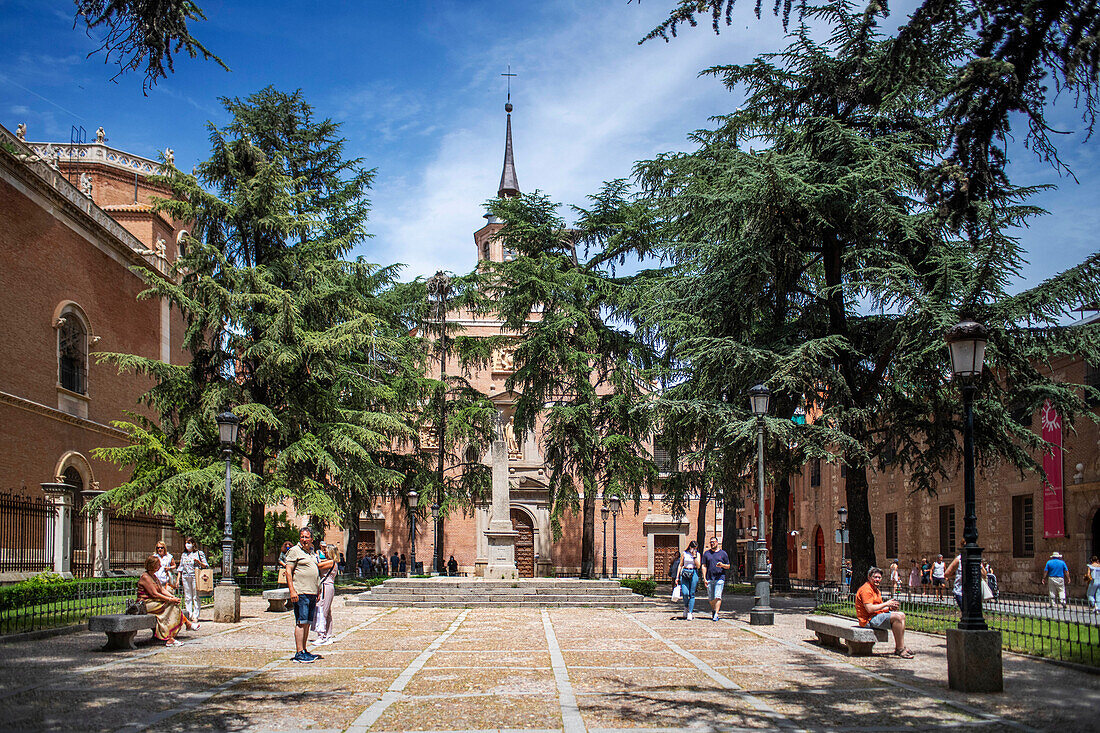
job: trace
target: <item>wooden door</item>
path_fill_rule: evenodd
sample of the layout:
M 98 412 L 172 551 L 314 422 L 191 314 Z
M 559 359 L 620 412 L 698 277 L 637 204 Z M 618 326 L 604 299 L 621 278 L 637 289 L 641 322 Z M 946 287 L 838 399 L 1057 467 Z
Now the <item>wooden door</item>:
M 367 556 L 373 557 L 376 553 L 376 536 L 374 530 L 360 531 L 360 538 L 358 544 L 358 548 L 357 559 Z
M 534 559 L 534 542 L 533 537 L 534 533 L 531 519 L 525 512 L 513 508 L 510 513 L 513 530 L 519 533 L 515 540 L 515 561 L 520 577 L 533 578 L 535 574 Z
M 796 536 L 792 535 L 788 532 L 787 541 L 788 571 L 789 577 L 796 577 L 798 572 L 798 545 Z
M 822 528 L 818 526 L 815 533 L 814 546 L 814 559 L 815 565 L 814 580 L 820 582 L 824 581 L 826 573 L 825 566 L 825 543 L 824 534 Z
M 654 577 L 660 580 L 667 577 L 670 565 L 680 551 L 680 535 L 654 535 L 654 560 L 653 571 Z

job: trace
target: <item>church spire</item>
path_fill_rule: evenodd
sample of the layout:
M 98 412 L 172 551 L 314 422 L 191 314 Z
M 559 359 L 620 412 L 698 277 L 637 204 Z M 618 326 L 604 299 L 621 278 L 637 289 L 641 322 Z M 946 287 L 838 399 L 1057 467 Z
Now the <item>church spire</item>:
M 497 193 L 498 197 L 510 197 L 519 195 L 520 191 L 514 163 L 512 142 L 511 117 L 513 106 L 510 101 L 510 77 L 507 101 L 505 107 L 507 115 L 506 142 L 504 162 L 500 184 Z M 509 73 L 502 75 L 507 77 L 516 76 L 511 73 L 509 67 Z

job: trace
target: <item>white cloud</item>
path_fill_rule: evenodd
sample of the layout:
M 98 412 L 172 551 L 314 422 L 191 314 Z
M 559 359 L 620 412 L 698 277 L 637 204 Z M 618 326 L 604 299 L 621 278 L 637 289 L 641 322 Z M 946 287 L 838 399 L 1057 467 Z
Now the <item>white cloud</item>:
M 703 29 L 685 33 L 668 45 L 660 40 L 636 45 L 658 16 L 615 5 L 600 14 L 587 13 L 516 42 L 506 38 L 470 44 L 462 61 L 474 83 L 448 101 L 455 108 L 437 111 L 450 116 L 424 166 L 401 174 L 380 169 L 374 192 L 373 240 L 362 248 L 370 260 L 407 262 L 406 276 L 429 275 L 438 269 L 468 272 L 476 260 L 471 233 L 482 226 L 483 202 L 494 195 L 500 178 L 504 144 L 503 93 L 489 94 L 483 90 L 497 84 L 483 70 L 502 68 L 508 62 L 519 75 L 513 86 L 513 135 L 518 177 L 522 191 L 542 190 L 562 204 L 581 203 L 607 179 L 628 176 L 635 162 L 669 150 L 686 148 L 686 134 L 707 124 L 707 116 L 733 110 L 737 102 L 716 80 L 696 79 L 698 72 L 713 64 L 746 61 L 761 50 L 773 49 L 782 41 L 777 28 L 766 21 L 725 29 L 719 38 Z M 367 99 L 379 100 L 378 90 L 367 90 Z M 402 106 L 401 94 L 385 107 Z

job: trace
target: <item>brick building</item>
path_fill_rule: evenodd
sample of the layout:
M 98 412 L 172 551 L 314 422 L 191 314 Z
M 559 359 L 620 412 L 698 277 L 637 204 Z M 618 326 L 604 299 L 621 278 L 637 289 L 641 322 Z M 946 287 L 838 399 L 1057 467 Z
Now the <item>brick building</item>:
M 1050 457 L 1056 472 L 1064 475 L 1061 490 L 1045 488 L 1038 473 L 1021 476 L 1013 467 L 1002 464 L 977 473 L 975 483 L 979 544 L 997 576 L 1001 589 L 1023 593 L 1043 592 L 1040 583 L 1044 565 L 1054 550 L 1062 553 L 1075 577 L 1078 595 L 1083 594 L 1082 573 L 1091 555 L 1100 553 L 1100 428 L 1089 420 L 1080 419 L 1073 430 L 1061 431 L 1062 454 Z M 869 473 L 869 503 L 878 561 L 883 564 L 897 558 L 906 579 L 912 561 L 940 554 L 953 559 L 962 541 L 964 511 L 961 466 L 935 495 L 911 493 L 903 472 Z M 797 531 L 798 577 L 822 580 L 838 580 L 840 572 L 840 547 L 836 542 L 837 508 L 845 504 L 844 468 L 836 464 L 814 463 L 792 481 L 792 529 Z M 1099 372 L 1079 359 L 1065 358 L 1050 364 L 1052 380 L 1096 385 Z M 1043 414 L 1021 418 L 1038 433 L 1042 428 Z
M 0 126 L 0 338 L 6 346 L 6 358 L 0 361 L 0 490 L 31 499 L 43 495 L 39 484 L 55 482 L 74 486 L 69 496 L 50 499 L 67 501 L 76 531 L 85 525 L 79 507 L 91 494 L 112 488 L 128 478 L 112 465 L 92 457 L 95 447 L 124 445 L 125 434 L 110 424 L 139 409 L 138 398 L 151 384 L 143 377 L 118 373 L 116 366 L 97 362 L 95 352 L 123 352 L 184 364 L 182 318 L 162 300 L 137 298 L 148 285 L 132 268 L 149 267 L 156 277 L 167 277 L 183 226 L 151 210 L 151 198 L 169 196 L 171 191 L 148 180 L 162 164 L 109 147 L 101 128 L 93 144 L 26 143 L 23 125 L 15 135 Z M 74 531 L 73 570 L 88 570 L 96 559 L 91 534 Z M 0 537 L 0 562 L 14 563 L 15 546 L 9 537 Z M 100 544 L 101 561 L 106 562 L 107 548 Z

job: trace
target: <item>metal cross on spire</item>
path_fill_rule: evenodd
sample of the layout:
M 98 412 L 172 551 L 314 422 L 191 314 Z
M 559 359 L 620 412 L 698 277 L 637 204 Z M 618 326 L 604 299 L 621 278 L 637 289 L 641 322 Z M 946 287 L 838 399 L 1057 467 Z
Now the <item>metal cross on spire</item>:
M 507 99 L 506 101 L 510 102 L 510 79 L 519 75 L 510 72 L 510 63 L 507 67 L 507 72 L 500 75 L 507 78 Z

